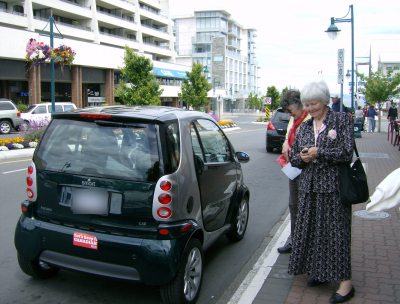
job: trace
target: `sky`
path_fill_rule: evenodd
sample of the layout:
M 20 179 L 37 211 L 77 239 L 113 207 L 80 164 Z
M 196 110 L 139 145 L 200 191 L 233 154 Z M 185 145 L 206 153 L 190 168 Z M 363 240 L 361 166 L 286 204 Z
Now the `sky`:
M 344 69 L 346 73 L 351 67 L 351 22 L 335 23 L 341 31 L 336 40 L 331 40 L 325 32 L 330 25 L 331 17 L 342 18 L 346 16 L 349 11 L 349 6 L 353 3 L 354 23 L 354 50 L 355 62 L 369 62 L 369 58 L 356 58 L 360 57 L 369 57 L 371 48 L 371 56 L 372 68 L 376 70 L 378 63 L 379 54 L 383 52 L 399 52 L 400 59 L 400 0 L 357 0 L 353 1 L 337 0 L 333 1 L 321 0 L 317 1 L 313 0 L 296 1 L 292 0 L 277 1 L 265 0 L 169 0 L 171 16 L 175 16 L 191 14 L 198 9 L 223 9 L 227 11 L 243 26 L 257 29 L 256 48 L 256 56 L 259 63 L 261 78 L 259 82 L 260 89 L 264 94 L 269 86 L 274 86 L 280 91 L 286 87 L 301 89 L 307 82 L 325 80 L 330 88 L 330 92 L 340 94 L 340 84 L 338 84 L 338 49 L 344 49 L 345 55 Z M 344 78 L 343 93 L 348 95 L 351 79 Z M 358 71 L 368 75 L 369 65 L 360 65 Z M 350 17 L 350 12 L 346 19 Z

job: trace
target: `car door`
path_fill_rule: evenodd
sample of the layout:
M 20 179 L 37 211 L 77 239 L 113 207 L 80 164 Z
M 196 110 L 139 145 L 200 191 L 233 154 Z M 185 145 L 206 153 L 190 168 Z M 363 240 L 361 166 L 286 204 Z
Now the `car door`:
M 200 192 L 204 226 L 207 231 L 213 231 L 219 229 L 224 225 L 231 200 L 236 188 L 236 164 L 228 141 L 224 134 L 213 121 L 205 119 L 199 119 L 191 123 L 191 134 L 193 149 L 195 160 L 201 168 L 197 170 L 198 174 L 198 181 Z
M 38 105 L 32 112 L 32 119 L 36 121 L 45 119 L 49 117 L 49 112 L 48 114 L 46 105 Z

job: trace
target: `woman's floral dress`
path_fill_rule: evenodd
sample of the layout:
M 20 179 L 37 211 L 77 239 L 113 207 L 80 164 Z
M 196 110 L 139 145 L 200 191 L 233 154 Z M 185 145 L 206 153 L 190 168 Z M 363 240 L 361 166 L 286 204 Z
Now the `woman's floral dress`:
M 299 131 L 292 146 L 290 161 L 292 165 L 302 169 L 299 187 L 299 198 L 298 215 L 294 235 L 288 273 L 293 275 L 306 274 L 321 282 L 351 280 L 351 258 L 350 254 L 351 244 L 351 207 L 344 206 L 341 202 L 339 185 L 338 164 L 352 161 L 354 145 L 353 125 L 348 114 L 342 113 L 336 113 L 329 108 L 323 123 L 327 126 L 317 137 L 318 156 L 314 161 L 307 164 L 300 159 L 300 152 L 303 148 L 315 146 L 314 125 L 313 118 L 300 125 Z

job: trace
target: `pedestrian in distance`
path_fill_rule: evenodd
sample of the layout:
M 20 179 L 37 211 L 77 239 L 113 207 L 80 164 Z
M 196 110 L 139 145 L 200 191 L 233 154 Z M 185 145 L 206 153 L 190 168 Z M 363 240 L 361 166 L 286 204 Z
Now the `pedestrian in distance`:
M 301 100 L 305 108 L 313 118 L 300 125 L 298 133 L 293 143 L 289 159 L 292 165 L 302 169 L 299 185 L 299 200 L 297 220 L 293 240 L 288 273 L 294 275 L 306 274 L 312 277 L 306 284 L 311 287 L 317 286 L 325 282 L 340 281 L 339 290 L 329 299 L 329 303 L 342 303 L 354 296 L 355 292 L 351 279 L 351 225 L 352 211 L 351 206 L 346 206 L 342 204 L 340 195 L 339 164 L 351 162 L 353 157 L 354 141 L 354 133 L 351 118 L 348 114 L 338 113 L 329 108 L 329 88 L 324 80 L 317 82 L 311 82 L 305 85 L 301 92 Z
M 373 132 L 374 132 L 375 126 L 375 117 L 377 114 L 377 113 L 373 105 L 370 105 L 367 112 L 368 122 L 368 133 Z
M 361 126 L 361 131 L 365 130 L 364 129 L 364 111 L 363 111 L 361 106 L 358 106 L 358 108 L 355 112 L 355 114 L 356 122 L 357 122 L 361 123 L 362 127 Z
M 296 136 L 298 128 L 302 123 L 311 118 L 307 111 L 305 111 L 300 99 L 300 92 L 296 90 L 290 90 L 281 98 L 280 105 L 291 118 L 287 127 L 286 139 L 282 147 L 282 155 L 287 163 L 288 161 L 292 144 Z M 297 219 L 298 203 L 298 186 L 300 178 L 298 175 L 294 180 L 289 179 L 289 206 L 291 221 L 291 236 L 294 236 L 295 224 Z M 279 253 L 291 253 L 292 247 L 291 243 L 288 244 L 277 249 Z
M 394 106 L 394 102 L 392 100 L 390 103 L 391 105 L 388 111 L 388 114 L 387 119 L 390 121 L 388 122 L 396 121 L 398 116 L 398 110 L 396 106 Z
M 340 111 L 340 97 L 339 99 L 338 94 L 333 94 L 331 95 L 332 103 L 332 110 L 335 112 L 345 112 L 347 111 L 345 106 L 342 103 L 342 111 Z

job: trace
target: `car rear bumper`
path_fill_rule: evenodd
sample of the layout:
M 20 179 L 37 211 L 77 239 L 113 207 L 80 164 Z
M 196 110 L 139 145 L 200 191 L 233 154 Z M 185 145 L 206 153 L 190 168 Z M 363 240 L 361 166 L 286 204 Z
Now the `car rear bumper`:
M 273 130 L 267 130 L 266 137 L 266 145 L 267 147 L 280 148 L 278 149 L 282 148 L 282 146 L 285 140 L 285 135 L 279 135 L 277 131 Z
M 192 229 L 175 237 L 162 236 L 162 240 L 158 238 L 139 238 L 124 236 L 112 235 L 95 231 L 87 231 L 37 220 L 33 218 L 28 218 L 22 215 L 17 225 L 15 233 L 15 247 L 20 254 L 31 260 L 38 259 L 57 267 L 75 270 L 98 275 L 141 282 L 147 285 L 164 285 L 171 281 L 176 273 L 185 247 L 191 236 L 198 226 L 194 224 Z M 97 248 L 93 249 L 74 245 L 74 233 L 80 233 L 97 237 Z M 170 225 L 172 235 L 176 234 L 172 230 L 183 225 L 182 223 Z

